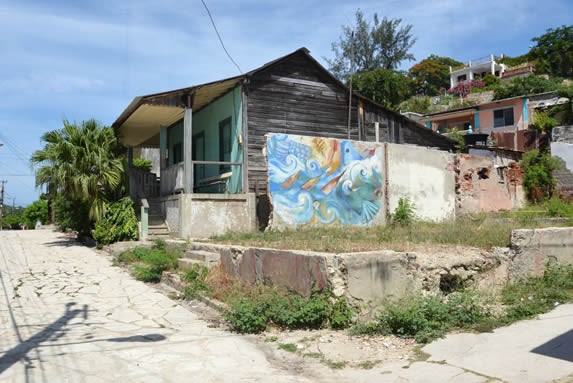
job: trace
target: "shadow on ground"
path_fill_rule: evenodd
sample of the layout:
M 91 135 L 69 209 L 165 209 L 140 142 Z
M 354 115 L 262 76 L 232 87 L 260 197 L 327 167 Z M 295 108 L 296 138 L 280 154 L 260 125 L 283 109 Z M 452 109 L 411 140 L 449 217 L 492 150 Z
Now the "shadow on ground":
M 572 329 L 531 350 L 531 352 L 538 354 L 571 362 L 573 362 L 573 329 Z

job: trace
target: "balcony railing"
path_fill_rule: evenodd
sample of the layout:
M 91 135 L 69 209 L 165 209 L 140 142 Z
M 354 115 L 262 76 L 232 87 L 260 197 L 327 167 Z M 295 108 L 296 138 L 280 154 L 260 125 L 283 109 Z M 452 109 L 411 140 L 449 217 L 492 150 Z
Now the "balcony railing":
M 183 162 L 173 165 L 161 170 L 161 195 L 167 195 L 176 193 L 184 190 L 184 163 Z
M 212 161 L 197 160 L 192 162 L 193 170 L 193 179 L 192 188 L 194 193 L 238 193 L 242 192 L 242 162 Z M 185 188 L 184 179 L 184 163 L 182 162 L 161 170 L 161 195 L 168 195 L 183 192 Z

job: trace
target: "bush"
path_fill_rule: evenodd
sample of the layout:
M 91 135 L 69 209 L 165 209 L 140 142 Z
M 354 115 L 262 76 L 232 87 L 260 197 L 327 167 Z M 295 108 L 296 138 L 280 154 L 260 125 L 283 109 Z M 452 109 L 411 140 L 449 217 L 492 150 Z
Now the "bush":
M 59 230 L 64 231 L 71 230 L 76 232 L 80 235 L 90 235 L 93 225 L 92 221 L 89 218 L 89 207 L 88 203 L 82 200 L 73 199 L 68 196 L 58 195 L 54 201 L 54 209 L 55 221 L 58 226 Z
M 521 165 L 524 170 L 524 178 L 523 183 L 528 199 L 535 203 L 540 202 L 552 196 L 554 183 L 552 172 L 557 169 L 559 165 L 558 161 L 547 152 L 536 149 L 525 153 Z
M 152 168 L 152 163 L 150 160 L 143 158 L 135 158 L 132 163 L 132 167 L 138 169 L 145 171 L 150 172 Z
M 174 253 L 168 252 L 160 245 L 156 245 L 150 248 L 139 247 L 123 252 L 116 257 L 116 263 L 126 265 L 133 265 L 133 271 L 136 279 L 146 282 L 160 282 L 162 271 L 172 270 L 177 268 L 177 264 L 178 254 Z
M 129 240 L 137 240 L 138 236 L 138 223 L 133 206 L 133 202 L 128 196 L 119 201 L 109 205 L 103 219 L 99 220 L 96 224 L 93 236 L 97 242 L 99 247 L 118 241 Z
M 224 315 L 236 331 L 248 333 L 264 331 L 270 323 L 285 329 L 315 329 L 323 327 L 329 324 L 333 328 L 346 328 L 350 323 L 354 314 L 347 301 L 342 298 L 335 300 L 331 299 L 330 294 L 325 292 L 315 292 L 308 299 L 293 293 L 289 294 L 279 290 L 266 287 L 259 287 L 252 296 L 240 296 L 231 301 L 229 311 Z
M 552 128 L 558 125 L 558 121 L 554 118 L 550 117 L 546 112 L 535 112 L 534 115 L 534 126 L 538 129 L 543 132 L 550 132 Z
M 36 222 L 46 223 L 49 219 L 48 214 L 48 204 L 46 200 L 38 200 L 35 201 L 25 209 L 23 213 L 22 218 L 27 228 L 31 229 L 35 228 Z

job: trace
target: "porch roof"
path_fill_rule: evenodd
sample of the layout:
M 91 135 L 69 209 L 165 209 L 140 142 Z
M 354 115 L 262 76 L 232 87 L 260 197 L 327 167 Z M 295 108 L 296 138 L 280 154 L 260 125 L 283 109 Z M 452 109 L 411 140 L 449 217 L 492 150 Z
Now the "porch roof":
M 195 110 L 199 110 L 227 92 L 234 87 L 242 80 L 243 76 L 238 76 L 232 78 L 166 92 L 136 97 L 113 124 L 118 132 L 122 144 L 128 146 L 139 146 L 143 144 L 154 146 L 159 145 L 159 134 L 160 126 L 169 126 L 183 118 L 185 106 L 189 105 Z

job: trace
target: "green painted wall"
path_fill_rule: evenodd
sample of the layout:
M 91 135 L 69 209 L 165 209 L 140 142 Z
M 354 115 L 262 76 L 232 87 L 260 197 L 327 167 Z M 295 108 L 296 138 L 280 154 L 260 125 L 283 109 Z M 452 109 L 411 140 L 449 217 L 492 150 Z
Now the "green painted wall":
M 218 161 L 220 148 L 219 141 L 219 123 L 227 118 L 231 117 L 232 144 L 231 157 L 231 162 L 242 162 L 243 156 L 243 147 L 239 143 L 239 136 L 243 134 L 242 125 L 242 116 L 241 87 L 237 85 L 234 89 L 202 109 L 198 112 L 193 114 L 192 128 L 194 136 L 200 132 L 204 132 L 205 144 L 205 158 L 197 158 L 197 160 L 203 160 Z M 182 142 L 183 138 L 183 121 L 180 121 L 168 128 L 169 165 L 173 164 L 173 157 L 171 154 L 175 145 Z M 240 192 L 242 187 L 242 168 L 239 166 L 232 166 L 233 175 L 229 181 L 228 190 L 232 193 Z M 219 166 L 209 165 L 205 167 L 205 177 L 215 176 L 219 174 Z M 211 190 L 205 190 L 206 193 Z

